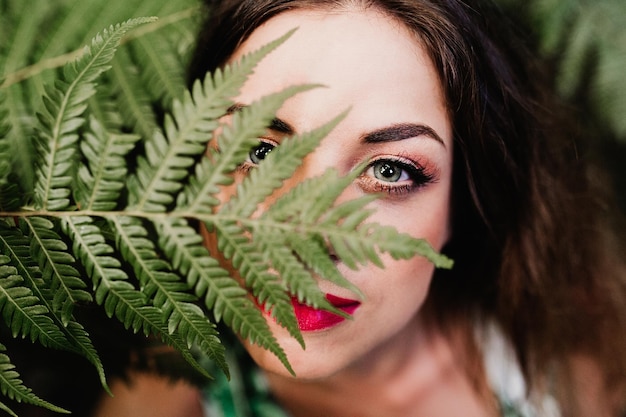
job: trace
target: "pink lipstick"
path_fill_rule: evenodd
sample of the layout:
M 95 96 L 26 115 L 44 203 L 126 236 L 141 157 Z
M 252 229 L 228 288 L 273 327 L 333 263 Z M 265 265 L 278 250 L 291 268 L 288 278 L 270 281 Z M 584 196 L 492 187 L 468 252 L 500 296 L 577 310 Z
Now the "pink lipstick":
M 297 320 L 301 331 L 313 331 L 326 329 L 341 323 L 345 318 L 330 312 L 324 310 L 316 309 L 299 302 L 296 298 L 292 298 L 292 303 Z M 343 311 L 348 314 L 352 314 L 361 304 L 358 300 L 353 300 L 335 296 L 330 294 L 326 294 L 326 299 L 336 308 Z

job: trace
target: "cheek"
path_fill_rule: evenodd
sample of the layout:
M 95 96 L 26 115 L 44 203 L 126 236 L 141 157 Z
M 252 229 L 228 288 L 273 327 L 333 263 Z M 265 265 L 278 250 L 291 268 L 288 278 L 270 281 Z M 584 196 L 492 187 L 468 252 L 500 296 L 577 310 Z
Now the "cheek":
M 391 226 L 400 232 L 418 239 L 424 239 L 437 251 L 441 250 L 450 237 L 450 201 L 447 189 L 435 198 L 429 198 L 408 200 L 400 204 L 395 204 L 382 202 L 376 204 L 375 213 L 369 218 L 368 222 L 375 222 L 382 225 Z
M 433 264 L 421 257 L 417 256 L 408 260 L 401 260 L 397 261 L 389 258 L 384 259 L 386 265 L 384 269 L 368 277 L 367 288 L 362 288 L 374 306 L 378 306 L 388 310 L 401 321 L 407 320 L 418 311 L 427 295 L 434 269 Z

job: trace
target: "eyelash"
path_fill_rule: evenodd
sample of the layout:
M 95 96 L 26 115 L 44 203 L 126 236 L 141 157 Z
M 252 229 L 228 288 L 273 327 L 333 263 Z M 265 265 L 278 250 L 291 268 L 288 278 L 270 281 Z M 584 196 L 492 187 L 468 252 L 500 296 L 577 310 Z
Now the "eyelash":
M 403 196 L 415 190 L 422 188 L 435 181 L 436 175 L 420 164 L 405 158 L 395 157 L 386 157 L 373 160 L 359 177 L 362 187 L 368 192 L 381 192 L 396 196 Z M 392 170 L 399 170 L 399 176 L 398 181 L 386 181 L 376 177 L 376 171 L 373 171 L 382 164 L 386 164 L 387 168 Z
M 372 161 L 358 178 L 361 182 L 361 186 L 366 192 L 383 193 L 398 196 L 406 195 L 415 190 L 422 188 L 436 180 L 436 175 L 420 164 L 407 158 L 399 157 L 381 157 Z M 374 170 L 376 166 L 383 163 L 392 169 L 394 168 L 400 171 L 400 179 L 406 176 L 408 178 L 398 182 L 395 186 L 394 182 L 377 179 Z M 251 155 L 256 151 L 267 145 L 274 146 L 270 151 L 279 145 L 275 142 L 264 139 L 251 150 L 246 161 L 241 164 L 237 169 L 244 173 L 248 173 L 253 168 L 259 164 L 252 161 Z

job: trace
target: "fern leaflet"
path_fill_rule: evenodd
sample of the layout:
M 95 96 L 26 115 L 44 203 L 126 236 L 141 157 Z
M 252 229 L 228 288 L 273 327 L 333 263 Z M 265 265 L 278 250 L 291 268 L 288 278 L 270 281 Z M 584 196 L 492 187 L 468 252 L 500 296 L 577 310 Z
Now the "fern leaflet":
M 230 272 L 222 268 L 216 259 L 211 257 L 203 242 L 202 238 L 195 229 L 191 228 L 184 219 L 166 220 L 156 223 L 161 232 L 160 244 L 164 251 L 173 261 L 176 268 L 187 278 L 189 285 L 194 286 L 195 294 L 199 297 L 204 297 L 205 304 L 217 321 L 222 320 L 236 332 L 245 334 L 255 340 L 260 339 L 262 333 L 269 330 L 268 326 L 257 307 L 247 296 L 247 292 L 233 279 Z
M 195 303 L 196 298 L 187 291 L 188 285 L 180 280 L 180 277 L 173 272 L 168 262 L 158 256 L 152 242 L 147 237 L 147 231 L 138 218 L 126 217 L 116 217 L 110 216 L 109 220 L 116 236 L 117 245 L 125 260 L 133 265 L 135 273 L 141 284 L 143 293 L 151 299 L 155 306 L 161 309 L 166 320 L 169 333 L 178 332 L 189 345 L 196 344 L 224 370 L 228 369 L 225 361 L 224 348 L 219 339 L 214 326 Z
M 223 255 L 230 260 L 259 304 L 276 318 L 277 322 L 283 326 L 303 344 L 297 323 L 285 286 L 278 280 L 277 276 L 269 272 L 267 263 L 262 256 L 250 242 L 243 229 L 234 221 L 223 220 L 213 224 L 218 240 L 218 248 Z M 285 354 L 272 335 L 249 333 L 242 333 L 242 336 L 275 354 L 289 371 L 294 373 Z
M 3 283 L 3 310 L 15 336 L 29 337 L 32 342 L 36 340 L 45 346 L 61 349 L 67 349 L 69 344 L 60 326 L 56 325 L 53 319 L 47 315 L 50 311 L 46 304 L 46 300 L 41 290 L 42 284 L 37 285 L 41 280 L 39 274 L 39 269 L 30 256 L 29 249 L 29 241 L 18 229 L 5 226 L 0 224 L 0 247 L 2 254 L 3 265 L 11 263 L 11 267 L 15 269 L 21 281 L 17 282 L 14 278 Z M 16 315 L 26 315 L 17 321 L 14 327 L 12 321 Z M 20 287 L 21 289 L 8 292 L 10 288 Z M 22 285 L 26 279 L 26 285 Z M 14 299 L 15 295 L 20 299 Z M 30 308 L 25 310 L 26 305 Z
M 180 101 L 175 100 L 173 104 L 172 115 L 167 115 L 164 122 L 165 132 L 157 131 L 146 144 L 146 158 L 140 157 L 137 162 L 137 173 L 131 179 L 129 186 L 131 198 L 130 205 L 133 210 L 164 211 L 173 204 L 176 194 L 182 189 L 182 184 L 198 157 L 206 152 L 206 144 L 212 133 L 218 127 L 218 118 L 224 115 L 231 101 L 225 98 L 236 93 L 259 60 L 277 46 L 277 42 L 244 60 L 244 64 L 234 66 L 224 71 L 228 76 L 228 82 L 222 82 L 222 76 L 219 72 L 214 81 L 209 75 L 203 85 L 196 83 L 191 93 L 186 92 Z M 143 196 L 139 199 L 132 198 L 137 195 Z
M 54 325 L 46 328 L 46 335 L 30 334 L 31 340 L 38 339 L 42 345 L 74 352 L 82 355 L 92 363 L 97 371 L 103 386 L 107 387 L 105 380 L 103 366 L 88 336 L 80 324 L 72 320 L 65 326 L 61 323 L 61 319 L 55 314 L 49 300 L 53 298 L 50 294 L 49 286 L 43 281 L 39 267 L 30 254 L 30 241 L 18 228 L 9 228 L 0 224 L 0 238 L 2 239 L 3 253 L 11 258 L 11 262 L 17 269 L 19 274 L 26 282 L 28 286 L 47 310 Z
M 295 86 L 265 97 L 235 113 L 232 119 L 232 124 L 225 126 L 218 140 L 217 148 L 209 148 L 209 155 L 198 164 L 196 172 L 183 192 L 183 197 L 178 200 L 177 211 L 195 213 L 211 213 L 213 208 L 220 203 L 215 196 L 219 191 L 219 186 L 232 184 L 233 180 L 231 173 L 244 161 L 250 149 L 258 143 L 258 138 L 262 135 L 277 111 L 286 100 L 295 94 L 313 88 L 313 86 Z
M 54 89 L 48 89 L 48 95 L 44 100 L 46 112 L 40 116 L 42 127 L 37 145 L 39 163 L 35 191 L 37 207 L 50 210 L 62 210 L 69 207 L 71 190 L 72 170 L 75 160 L 77 136 L 76 130 L 84 123 L 83 114 L 86 108 L 86 102 L 95 92 L 95 79 L 108 68 L 109 63 L 122 36 L 133 27 L 152 20 L 147 18 L 131 20 L 106 30 L 95 38 L 90 47 L 86 48 L 84 55 L 75 64 L 65 67 L 65 81 L 59 81 Z
M 74 305 L 78 303 L 87 303 L 92 300 L 91 295 L 85 290 L 86 285 L 77 269 L 73 266 L 76 262 L 75 258 L 67 251 L 69 249 L 55 230 L 55 226 L 53 222 L 42 217 L 24 217 L 20 219 L 20 224 L 23 231 L 29 237 L 31 244 L 31 252 L 34 258 L 38 263 L 44 279 L 48 284 L 49 291 L 53 294 L 52 305 L 53 312 L 59 312 L 64 326 L 71 320 Z
M 18 374 L 15 370 L 15 366 L 11 363 L 10 359 L 5 353 L 0 353 L 0 388 L 3 395 L 11 399 L 14 399 L 19 402 L 26 402 L 38 406 L 43 407 L 55 412 L 69 414 L 70 411 L 63 409 L 37 397 L 32 391 L 24 385 Z M 17 417 L 6 405 L 0 402 L 0 408 L 11 415 Z M 6 351 L 6 347 L 0 343 L 0 352 Z M 2 267 L 0 267 L 0 278 L 2 275 Z
M 90 132 L 86 133 L 80 145 L 83 154 L 88 162 L 88 166 L 84 165 L 80 166 L 77 173 L 76 199 L 82 210 L 106 211 L 115 209 L 119 203 L 121 192 L 125 186 L 124 180 L 128 170 L 125 156 L 132 150 L 139 139 L 137 135 L 115 134 L 108 132 L 96 118 L 90 118 Z
M 8 122 L 8 111 L 4 109 L 4 105 L 6 96 L 2 90 L 0 90 L 0 211 L 9 211 L 16 210 L 21 204 L 20 197 L 20 191 L 18 183 L 14 176 L 12 169 L 14 161 L 12 157 L 13 153 L 11 143 L 7 137 L 11 127 Z
M 119 112 L 124 120 L 124 125 L 129 127 L 136 133 L 145 138 L 151 137 L 158 128 L 157 120 L 151 108 L 151 101 L 146 90 L 139 80 L 139 69 L 132 59 L 127 47 L 122 47 L 117 51 L 116 56 L 112 63 L 112 69 L 109 74 L 112 79 L 111 83 L 112 87 L 109 92 L 115 99 L 119 107 Z
M 311 243 L 311 239 L 295 238 L 293 244 L 287 244 L 283 238 L 277 238 L 275 233 L 269 232 L 265 235 L 263 229 L 259 229 L 255 235 L 255 241 L 268 257 L 272 266 L 283 280 L 290 293 L 294 295 L 299 302 L 305 302 L 315 308 L 321 308 L 342 316 L 346 316 L 344 312 L 336 308 L 326 300 L 324 293 L 319 289 L 318 284 L 313 274 L 313 270 L 308 268 L 306 263 L 307 257 L 299 257 L 296 242 L 307 245 Z M 334 268 L 336 275 L 340 276 L 341 280 L 334 280 L 352 289 L 352 284 L 346 285 L 343 278 L 336 269 L 334 263 L 329 260 L 329 264 Z M 332 282 L 335 275 L 328 274 L 324 275 L 319 275 Z M 328 256 L 323 250 L 315 252 L 319 258 Z
M 238 215 L 244 218 L 251 216 L 263 200 L 282 185 L 282 182 L 292 176 L 297 167 L 301 165 L 304 157 L 313 151 L 338 123 L 345 118 L 346 112 L 322 126 L 312 131 L 281 141 L 281 145 L 271 152 L 261 165 L 249 173 L 238 188 L 237 192 L 221 210 Z

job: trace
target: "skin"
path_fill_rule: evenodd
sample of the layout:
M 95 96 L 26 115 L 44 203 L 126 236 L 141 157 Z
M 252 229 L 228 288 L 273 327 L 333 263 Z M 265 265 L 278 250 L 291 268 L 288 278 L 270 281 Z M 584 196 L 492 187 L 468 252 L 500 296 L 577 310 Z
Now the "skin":
M 416 37 L 398 22 L 375 10 L 351 6 L 335 10 L 300 10 L 285 12 L 271 19 L 255 31 L 231 58 L 231 62 L 273 40 L 295 27 L 300 27 L 291 38 L 262 61 L 235 100 L 242 105 L 294 84 L 318 83 L 327 87 L 304 92 L 289 100 L 276 115 L 296 133 L 307 131 L 323 124 L 347 108 L 351 108 L 349 115 L 304 162 L 285 188 L 333 167 L 345 174 L 365 160 L 387 160 L 401 174 L 398 181 L 375 176 L 376 165 L 352 184 L 341 198 L 349 200 L 365 194 L 383 192 L 385 196 L 371 204 L 376 211 L 371 220 L 428 240 L 435 249 L 440 250 L 450 236 L 449 220 L 452 166 L 452 128 L 439 80 L 432 63 Z M 274 356 L 258 346 L 247 344 L 248 351 L 266 372 L 274 394 L 294 416 L 447 416 L 451 415 L 488 416 L 454 361 L 446 339 L 424 330 L 420 310 L 427 295 L 434 267 L 422 257 L 397 262 L 386 257 L 384 271 L 372 265 L 353 272 L 339 262 L 338 269 L 364 292 L 365 299 L 349 320 L 325 330 L 304 332 L 306 351 L 269 317 L 268 322 L 298 376 L 294 380 Z M 403 124 L 418 126 L 422 129 L 403 136 L 396 131 L 390 140 L 374 143 L 363 143 L 366 135 Z M 267 147 L 279 146 L 286 133 L 271 128 L 261 140 Z M 322 280 L 318 283 L 324 292 L 346 298 L 356 298 L 347 291 Z M 239 175 L 262 162 L 252 156 Z M 409 167 L 415 167 L 421 174 L 411 176 Z

